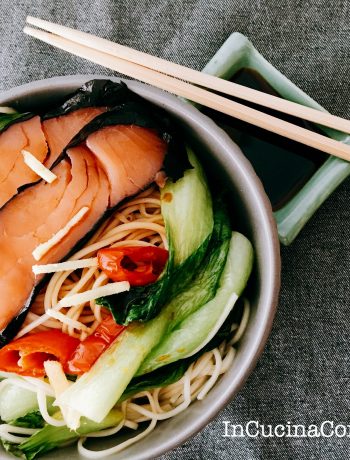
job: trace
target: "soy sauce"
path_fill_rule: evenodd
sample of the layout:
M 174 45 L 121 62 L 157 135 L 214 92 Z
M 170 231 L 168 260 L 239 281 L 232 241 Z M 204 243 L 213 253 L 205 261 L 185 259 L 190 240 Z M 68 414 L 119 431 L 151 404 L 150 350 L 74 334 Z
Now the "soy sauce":
M 203 112 L 210 117 L 225 130 L 230 137 L 239 145 L 245 155 L 250 161 L 261 180 L 270 199 L 274 212 L 286 204 L 303 186 L 316 171 L 327 159 L 329 155 L 296 142 L 220 113 L 208 108 L 203 108 Z M 232 77 L 231 81 L 280 97 L 279 95 L 259 73 L 252 69 L 243 68 Z M 317 128 L 310 123 L 260 106 L 233 98 L 232 99 L 310 130 L 318 132 Z

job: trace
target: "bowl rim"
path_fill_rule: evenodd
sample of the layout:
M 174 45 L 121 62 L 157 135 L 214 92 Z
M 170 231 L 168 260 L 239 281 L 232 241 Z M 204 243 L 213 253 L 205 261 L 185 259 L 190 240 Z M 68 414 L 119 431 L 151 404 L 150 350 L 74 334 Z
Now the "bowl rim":
M 263 263 L 269 269 L 264 272 L 265 281 L 262 297 L 259 302 L 259 306 L 263 313 L 260 324 L 256 332 L 256 336 L 250 339 L 250 348 L 249 353 L 245 360 L 245 364 L 234 377 L 228 389 L 222 388 L 214 404 L 210 407 L 202 406 L 201 413 L 197 414 L 195 423 L 188 424 L 164 442 L 146 447 L 141 455 L 127 455 L 128 460 L 143 460 L 155 458 L 177 447 L 204 428 L 233 398 L 244 384 L 254 368 L 264 348 L 271 331 L 279 297 L 281 265 L 280 258 L 280 249 L 276 224 L 274 219 L 270 202 L 267 197 L 261 182 L 250 163 L 238 147 L 221 128 L 191 104 L 166 92 L 145 84 L 122 78 L 97 74 L 56 76 L 54 77 L 35 81 L 9 89 L 0 93 L 0 105 L 10 105 L 36 93 L 47 94 L 64 90 L 71 91 L 92 79 L 108 79 L 118 82 L 122 80 L 134 91 L 183 119 L 208 139 L 209 144 L 214 142 L 223 153 L 223 158 L 214 155 L 216 160 L 230 172 L 231 168 L 239 169 L 241 184 L 250 195 L 249 200 L 255 201 L 254 218 L 260 225 L 259 230 L 260 238 L 264 239 L 265 244 L 262 248 L 264 259 Z M 213 388 L 218 388 L 222 382 L 218 382 Z M 128 454 L 128 449 L 122 453 Z

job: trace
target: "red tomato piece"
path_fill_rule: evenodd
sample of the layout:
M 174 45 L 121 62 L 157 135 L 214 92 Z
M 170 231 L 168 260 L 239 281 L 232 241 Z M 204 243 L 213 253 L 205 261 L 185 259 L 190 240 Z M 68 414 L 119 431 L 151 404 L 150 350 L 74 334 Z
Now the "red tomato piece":
M 44 362 L 48 360 L 55 360 L 60 362 L 65 370 L 68 359 L 80 343 L 79 339 L 74 338 L 57 330 L 49 330 L 51 331 L 40 332 L 28 335 L 11 342 L 0 350 L 0 370 L 9 372 L 13 372 L 22 375 L 39 377 L 45 375 Z
M 111 279 L 116 282 L 123 281 L 128 281 L 131 286 L 142 286 L 155 282 L 163 270 L 168 260 L 168 251 L 162 248 L 151 246 L 128 246 L 130 247 L 107 248 L 99 250 L 97 256 L 100 269 Z
M 105 350 L 118 336 L 126 327 L 117 324 L 111 315 L 108 315 L 97 328 L 95 332 L 79 344 L 67 364 L 67 372 L 71 374 L 79 375 L 89 370 L 94 363 Z

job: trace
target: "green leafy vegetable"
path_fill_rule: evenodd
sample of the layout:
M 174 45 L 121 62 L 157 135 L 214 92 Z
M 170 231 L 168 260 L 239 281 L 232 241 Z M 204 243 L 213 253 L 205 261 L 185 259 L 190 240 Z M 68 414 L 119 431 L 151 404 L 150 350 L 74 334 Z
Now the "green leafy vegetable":
M 214 200 L 214 227 L 205 256 L 201 263 L 192 274 L 191 280 L 187 288 L 179 293 L 169 302 L 165 308 L 175 312 L 174 318 L 167 330 L 168 334 L 184 319 L 214 297 L 217 290 L 222 272 L 224 268 L 232 234 L 229 217 L 226 206 L 221 199 Z
M 25 457 L 22 451 L 18 449 L 18 444 L 15 444 L 3 439 L 0 439 L 2 447 L 4 448 L 4 450 L 8 452 L 17 457 L 25 459 Z
M 87 419 L 82 418 L 80 428 L 75 432 L 64 426 L 62 427 L 57 427 L 50 425 L 46 425 L 40 430 L 33 435 L 24 442 L 17 446 L 16 451 L 21 453 L 24 458 L 28 460 L 32 460 L 65 444 L 70 441 L 78 440 L 78 438 L 92 432 L 98 431 L 116 426 L 123 420 L 123 414 L 118 410 L 114 409 L 98 424 L 97 424 Z M 54 417 L 60 419 L 62 414 L 58 413 Z
M 7 423 L 22 417 L 31 412 L 35 412 L 38 408 L 37 396 L 35 392 L 23 388 L 13 383 L 3 386 L 0 392 L 0 418 Z M 48 409 L 51 410 L 52 403 L 55 398 L 48 397 Z
M 91 369 L 59 396 L 57 403 L 70 408 L 96 422 L 100 422 L 117 402 L 135 375 L 149 372 L 159 367 L 194 354 L 206 346 L 219 330 L 245 286 L 251 270 L 253 255 L 251 244 L 243 235 L 234 232 L 230 238 L 228 258 L 227 256 L 229 232 L 226 213 L 220 205 L 216 211 L 215 226 L 213 232 L 213 223 L 212 204 L 202 172 L 194 156 L 190 153 L 190 160 L 194 168 L 186 172 L 183 178 L 162 192 L 162 210 L 167 226 L 170 254 L 170 264 L 162 278 L 168 275 L 171 282 L 165 280 L 174 295 L 175 291 L 180 298 L 164 305 L 156 316 L 147 322 L 132 322 L 109 348 L 104 352 Z M 198 249 L 201 252 L 191 271 L 184 270 L 185 265 L 190 258 L 196 259 Z M 203 262 L 206 253 L 208 257 L 208 271 L 204 274 L 205 266 Z M 207 253 L 210 239 L 209 235 L 213 235 L 213 245 Z M 178 185 L 181 199 L 175 199 Z M 188 180 L 194 182 L 190 188 L 184 183 Z M 202 244 L 207 240 L 206 251 L 202 250 Z M 163 212 L 163 202 L 170 206 Z M 181 213 L 179 203 L 184 209 Z M 193 286 L 191 295 L 187 294 Z M 191 243 L 187 244 L 189 238 Z
M 10 424 L 18 427 L 29 428 L 39 428 L 37 429 L 44 427 L 45 423 L 44 419 L 41 415 L 40 411 L 33 411 L 28 413 L 24 416 L 18 418 L 10 423 Z
M 146 323 L 132 323 L 121 333 L 113 344 L 102 354 L 89 371 L 80 377 L 77 381 L 61 394 L 57 401 L 59 405 L 63 405 L 73 408 L 78 412 L 96 422 L 100 422 L 117 402 L 144 359 L 152 348 L 160 341 L 166 330 L 170 318 L 161 313 L 157 317 Z
M 178 381 L 186 371 L 192 362 L 193 362 L 206 352 L 215 348 L 221 344 L 223 340 L 228 339 L 231 335 L 231 326 L 237 316 L 237 310 L 232 311 L 219 331 L 203 350 L 189 358 L 167 365 L 148 374 L 138 377 L 133 378 L 120 399 L 119 403 L 142 391 L 148 391 L 153 389 L 167 386 Z M 28 459 L 33 459 L 63 444 L 69 440 L 74 440 L 78 437 L 73 431 L 73 436 L 64 429 L 50 426 L 49 430 L 46 425 L 45 428 L 32 437 L 21 446 L 2 440 L 3 445 L 6 450 L 14 455 Z M 40 412 L 33 412 L 13 422 L 13 425 L 31 428 L 42 428 L 45 423 L 42 418 Z M 102 424 L 97 427 L 89 427 L 98 430 L 103 429 Z M 42 442 L 46 447 L 40 451 Z M 81 426 L 77 432 L 83 434 Z M 114 421 L 116 426 L 118 421 Z M 239 318 L 235 321 L 239 322 Z M 49 443 L 46 441 L 50 439 Z
M 140 377 L 133 378 L 120 399 L 119 402 L 121 402 L 142 391 L 146 391 L 166 386 L 176 382 L 182 377 L 191 363 L 191 360 L 183 360 L 176 363 L 171 364 L 161 369 L 161 371 L 157 370 L 153 372 Z
M 35 116 L 34 114 L 30 113 L 19 113 L 15 112 L 17 113 L 6 114 L 8 113 L 0 113 L 0 134 L 12 125 L 17 122 L 29 120 L 31 118 Z
M 58 403 L 72 408 L 98 423 L 120 398 L 131 380 L 136 373 L 140 373 L 140 365 L 142 373 L 146 373 L 160 366 L 157 356 L 153 357 L 152 351 L 159 344 L 167 343 L 167 337 L 171 337 L 171 344 L 177 343 L 177 348 L 183 347 L 173 340 L 177 329 L 172 331 L 172 324 L 177 322 L 177 303 L 171 303 L 163 308 L 157 317 L 146 323 L 133 323 L 128 327 L 99 359 L 92 368 L 60 396 Z M 219 324 L 218 330 L 228 315 L 237 297 L 236 291 L 230 291 L 228 300 L 226 295 L 230 288 L 239 287 L 247 277 L 250 271 L 251 263 L 250 256 L 246 266 L 241 266 L 243 273 L 235 273 L 232 264 L 232 256 L 227 261 L 220 279 L 220 292 L 219 301 L 215 304 L 216 297 L 201 307 L 202 298 L 194 299 L 192 309 L 186 309 L 183 314 L 193 312 L 188 318 L 205 309 L 204 321 L 199 315 L 200 330 L 194 330 L 194 325 L 184 319 L 180 324 L 186 324 L 188 328 L 188 335 L 184 344 L 185 353 L 179 359 L 183 357 L 195 348 L 204 337 L 209 337 L 213 328 Z M 163 365 L 173 361 L 173 355 L 176 350 L 163 360 Z M 234 244 L 234 249 L 238 249 L 237 260 L 241 260 L 239 253 L 239 245 Z M 145 358 L 151 352 L 151 360 Z M 198 336 L 190 339 L 193 332 Z M 239 238 L 235 235 L 234 241 L 238 242 Z M 241 235 L 242 242 L 248 241 Z M 243 250 L 244 255 L 251 255 Z M 221 283 L 222 277 L 226 283 Z M 226 273 L 231 269 L 231 273 Z M 221 284 L 226 284 L 223 288 Z M 88 406 L 85 401 L 89 401 Z
M 118 323 L 126 325 L 133 321 L 148 321 L 156 316 L 162 307 L 175 295 L 187 286 L 200 266 L 206 253 L 213 227 L 212 201 L 203 170 L 193 153 L 189 149 L 188 154 L 192 169 L 185 171 L 184 176 L 175 182 L 168 180 L 166 185 L 161 192 L 161 208 L 165 223 L 169 245 L 169 259 L 164 272 L 157 282 L 145 286 L 135 287 L 123 293 L 97 299 L 97 303 L 110 309 Z
M 152 350 L 137 372 L 137 376 L 150 372 L 164 365 L 195 354 L 210 342 L 226 319 L 239 296 L 243 291 L 251 272 L 253 261 L 253 252 L 251 244 L 243 235 L 233 231 L 226 263 L 215 297 L 182 320 L 170 333 L 165 336 L 160 344 Z
M 206 352 L 212 350 L 221 344 L 225 340 L 231 337 L 231 327 L 237 316 L 237 309 L 231 311 L 228 317 L 218 332 L 206 346 L 196 354 L 188 358 L 182 359 L 174 363 L 168 364 L 147 374 L 133 378 L 120 399 L 119 403 L 142 391 L 148 391 L 153 389 L 167 386 L 178 381 L 184 374 L 192 362 L 196 361 L 201 356 Z M 240 313 L 240 318 L 242 315 L 242 310 Z
M 187 170 L 182 178 L 174 182 L 169 178 L 161 191 L 161 211 L 164 219 L 169 245 L 169 249 L 173 252 L 174 262 L 174 266 L 180 270 L 183 263 L 201 247 L 204 241 L 210 237 L 213 227 L 213 213 L 212 200 L 204 171 L 198 160 L 190 148 L 188 148 L 188 156 L 192 169 Z M 197 261 L 198 266 L 201 263 Z
M 170 252 L 167 264 L 161 278 L 154 283 L 145 286 L 133 287 L 128 292 L 124 293 L 107 296 L 96 299 L 96 303 L 109 309 L 113 315 L 115 321 L 119 324 L 127 325 L 132 321 L 136 320 L 146 322 L 150 320 L 157 312 L 167 291 L 171 274 L 172 256 Z
M 27 428 L 40 429 L 44 427 L 45 423 L 39 411 L 34 411 L 29 413 L 22 417 L 20 417 L 10 423 L 10 424 L 18 427 Z M 4 439 L 1 439 L 1 442 L 5 450 L 14 455 L 18 457 L 25 458 L 25 456 L 19 448 L 17 444 L 12 443 Z

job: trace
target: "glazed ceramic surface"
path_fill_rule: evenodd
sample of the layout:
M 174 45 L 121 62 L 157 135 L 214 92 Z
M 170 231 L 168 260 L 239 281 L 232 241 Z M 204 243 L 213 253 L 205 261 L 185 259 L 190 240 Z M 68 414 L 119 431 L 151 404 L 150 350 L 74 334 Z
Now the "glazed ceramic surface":
M 242 68 L 248 68 L 257 71 L 281 97 L 320 110 L 326 110 L 284 76 L 275 68 L 256 50 L 251 42 L 243 35 L 239 33 L 233 33 L 218 51 L 202 71 L 228 80 Z M 286 245 L 290 244 L 295 238 L 307 222 L 325 200 L 338 186 L 342 181 L 350 175 L 350 163 L 331 156 L 312 176 L 302 188 L 280 209 L 274 213 L 277 224 L 280 241 Z M 350 137 L 332 129 L 318 126 L 321 131 L 331 138 L 350 144 Z

